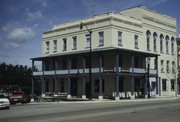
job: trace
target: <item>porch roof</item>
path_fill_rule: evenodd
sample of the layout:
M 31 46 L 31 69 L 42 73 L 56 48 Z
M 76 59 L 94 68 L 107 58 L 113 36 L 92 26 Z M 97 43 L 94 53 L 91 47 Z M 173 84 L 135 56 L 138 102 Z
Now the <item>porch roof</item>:
M 138 54 L 145 55 L 147 57 L 152 57 L 159 56 L 159 54 L 157 54 L 149 52 L 142 52 L 137 50 L 133 50 L 125 49 L 114 47 L 107 47 L 103 48 L 100 48 L 92 49 L 92 54 L 98 52 L 114 51 L 120 52 Z M 83 50 L 81 51 L 68 52 L 64 53 L 53 54 L 46 56 L 31 58 L 31 60 L 41 61 L 41 60 L 49 58 L 53 58 L 61 56 L 76 55 L 81 54 L 85 54 L 89 53 L 89 50 Z

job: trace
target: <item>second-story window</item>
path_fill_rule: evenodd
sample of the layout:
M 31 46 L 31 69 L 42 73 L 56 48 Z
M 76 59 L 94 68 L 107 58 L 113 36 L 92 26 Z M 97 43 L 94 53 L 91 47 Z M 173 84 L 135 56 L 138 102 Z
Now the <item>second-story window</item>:
M 66 51 L 67 49 L 67 39 L 65 38 L 63 38 L 63 51 Z
M 99 46 L 104 46 L 104 32 L 99 32 Z
M 171 53 L 174 54 L 174 42 L 175 42 L 173 37 L 172 36 L 171 43 Z
M 160 52 L 163 53 L 163 41 L 164 37 L 161 33 L 160 38 Z
M 169 73 L 169 69 L 170 71 L 169 66 L 169 61 L 166 62 L 166 67 L 167 73 Z
M 76 50 L 77 48 L 77 37 L 75 35 L 73 38 L 72 36 L 73 42 L 73 50 Z
M 57 50 L 57 40 L 53 40 L 54 46 L 54 52 L 58 51 Z
M 154 52 L 158 51 L 157 50 L 157 34 L 155 33 L 153 34 L 154 40 L 153 38 L 154 42 Z
M 161 60 L 161 72 L 164 73 L 164 62 L 165 61 Z
M 118 31 L 118 45 L 121 46 L 122 44 L 122 32 L 120 31 Z
M 46 44 L 46 53 L 49 53 L 50 48 L 49 50 L 50 45 L 49 47 L 49 41 L 47 41 Z
M 90 46 L 90 34 L 86 34 L 85 37 L 86 35 L 86 48 L 89 48 Z
M 169 38 L 170 37 L 166 36 L 166 52 L 168 55 L 169 51 Z
M 147 40 L 147 50 L 150 50 L 150 38 L 151 34 L 149 30 L 146 32 Z
M 138 49 L 138 35 L 136 35 L 135 34 L 134 39 L 135 48 Z
M 175 62 L 173 60 L 172 65 L 172 73 L 175 73 Z

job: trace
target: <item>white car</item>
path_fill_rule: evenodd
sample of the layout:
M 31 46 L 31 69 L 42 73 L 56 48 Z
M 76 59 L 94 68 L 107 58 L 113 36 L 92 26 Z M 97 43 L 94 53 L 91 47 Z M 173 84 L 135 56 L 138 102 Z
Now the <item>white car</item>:
M 10 107 L 10 103 L 8 99 L 3 95 L 0 95 L 0 109 L 4 108 L 9 109 Z

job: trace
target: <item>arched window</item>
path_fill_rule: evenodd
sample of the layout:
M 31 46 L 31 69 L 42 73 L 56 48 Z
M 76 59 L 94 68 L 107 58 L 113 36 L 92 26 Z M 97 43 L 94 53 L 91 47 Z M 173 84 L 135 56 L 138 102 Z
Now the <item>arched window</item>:
M 163 53 L 163 43 L 164 37 L 161 33 L 160 38 L 160 52 Z
M 147 50 L 150 50 L 150 38 L 151 34 L 149 30 L 146 31 L 147 41 Z
M 169 51 L 169 36 L 166 36 L 166 52 L 168 55 Z
M 171 53 L 174 54 L 174 44 L 175 40 L 173 36 L 171 39 Z
M 154 49 L 155 53 L 157 50 L 157 34 L 158 33 L 154 32 L 153 37 L 153 41 L 154 47 L 153 45 Z

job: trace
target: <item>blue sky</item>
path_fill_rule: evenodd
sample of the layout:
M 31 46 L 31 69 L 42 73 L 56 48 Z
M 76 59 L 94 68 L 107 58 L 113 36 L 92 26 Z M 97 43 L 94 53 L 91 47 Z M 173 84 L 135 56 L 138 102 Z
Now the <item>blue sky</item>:
M 70 21 L 90 16 L 94 14 L 98 14 L 103 13 L 109 11 L 114 11 L 118 12 L 123 9 L 135 6 L 143 5 L 148 8 L 152 9 L 163 14 L 173 17 L 177 19 L 177 34 L 180 34 L 180 0 L 0 0 L 0 62 L 4 62 L 14 64 L 19 64 L 31 66 L 31 62 L 30 58 L 37 57 L 41 56 L 41 37 L 43 31 L 51 28 L 55 24 L 64 23 L 62 22 Z

